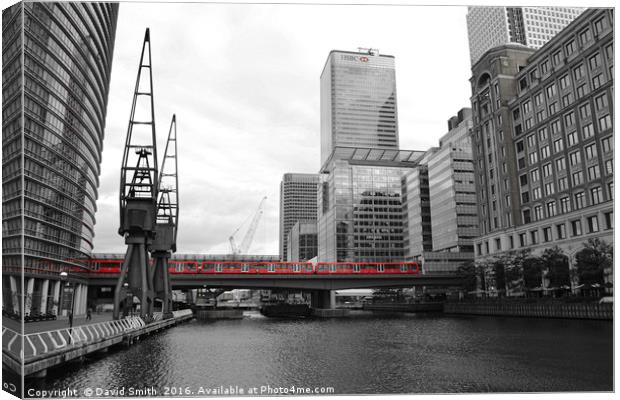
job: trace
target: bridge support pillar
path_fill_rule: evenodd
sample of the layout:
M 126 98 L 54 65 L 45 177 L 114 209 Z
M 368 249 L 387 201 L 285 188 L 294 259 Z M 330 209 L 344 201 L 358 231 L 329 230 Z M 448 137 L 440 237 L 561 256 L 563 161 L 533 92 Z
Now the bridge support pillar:
M 349 310 L 335 308 L 335 291 L 325 290 L 316 290 L 311 293 L 311 306 L 313 315 L 319 317 L 329 318 L 346 316 Z
M 316 290 L 311 293 L 311 304 L 312 308 L 329 309 L 335 307 L 335 292 L 328 290 Z

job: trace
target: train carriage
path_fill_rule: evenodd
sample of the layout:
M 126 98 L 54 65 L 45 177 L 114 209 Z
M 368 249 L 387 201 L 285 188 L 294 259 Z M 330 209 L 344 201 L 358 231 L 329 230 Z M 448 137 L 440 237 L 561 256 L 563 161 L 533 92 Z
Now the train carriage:
M 313 268 L 311 263 L 303 262 L 250 262 L 228 261 L 206 261 L 202 263 L 200 273 L 205 274 L 290 274 L 313 274 Z
M 170 274 L 195 274 L 199 272 L 199 264 L 197 261 L 175 260 L 169 260 L 169 265 L 168 269 Z
M 321 262 L 317 264 L 316 273 L 319 274 L 418 274 L 421 270 L 418 262 L 379 262 L 375 263 L 359 262 Z
M 182 274 L 287 274 L 296 275 L 301 274 L 305 275 L 312 274 L 416 274 L 423 273 L 420 264 L 416 262 L 320 262 L 315 265 L 310 262 L 255 262 L 233 261 L 195 261 L 187 260 L 169 260 L 169 273 L 173 275 Z M 92 273 L 101 273 L 116 274 L 120 273 L 123 259 L 92 259 L 88 261 Z

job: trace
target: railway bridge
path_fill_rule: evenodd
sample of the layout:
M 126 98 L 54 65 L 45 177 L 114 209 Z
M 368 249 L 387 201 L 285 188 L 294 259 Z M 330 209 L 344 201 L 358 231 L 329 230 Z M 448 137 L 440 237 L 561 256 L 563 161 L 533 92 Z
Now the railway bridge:
M 232 289 L 288 289 L 309 291 L 314 294 L 313 298 L 319 299 L 314 307 L 321 308 L 333 308 L 332 300 L 329 292 L 334 290 L 351 289 L 398 288 L 420 286 L 430 286 L 453 287 L 462 285 L 462 279 L 459 275 L 436 274 L 305 274 L 282 274 L 266 273 L 244 274 L 200 274 L 171 274 L 171 283 L 172 289 L 182 290 L 204 288 L 202 287 Z M 112 286 L 118 281 L 118 273 L 91 273 L 89 274 L 74 274 L 87 282 L 89 287 Z

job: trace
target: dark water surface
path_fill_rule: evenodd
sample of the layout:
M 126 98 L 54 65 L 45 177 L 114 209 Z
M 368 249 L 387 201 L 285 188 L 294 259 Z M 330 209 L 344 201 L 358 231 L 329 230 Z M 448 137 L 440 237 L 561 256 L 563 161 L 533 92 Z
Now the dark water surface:
M 333 387 L 335 394 L 490 392 L 541 391 L 609 391 L 613 389 L 613 323 L 604 321 L 558 320 L 487 317 L 447 317 L 440 315 L 393 314 L 386 316 L 361 312 L 351 317 L 338 319 L 281 320 L 265 318 L 257 314 L 238 320 L 206 322 L 193 321 L 149 337 L 132 347 L 111 352 L 104 357 L 89 360 L 84 363 L 49 371 L 47 378 L 25 382 L 26 386 L 47 389 L 105 389 L 154 387 L 159 395 L 172 395 L 172 389 L 165 392 L 165 386 L 190 390 L 197 396 L 199 389 L 235 386 L 246 390 L 251 387 Z

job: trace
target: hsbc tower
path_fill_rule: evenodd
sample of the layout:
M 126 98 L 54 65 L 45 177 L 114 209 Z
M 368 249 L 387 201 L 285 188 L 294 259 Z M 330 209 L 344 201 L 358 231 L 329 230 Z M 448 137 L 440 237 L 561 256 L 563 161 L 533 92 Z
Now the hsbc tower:
M 377 50 L 370 49 L 366 52 L 331 51 L 328 57 L 321 75 L 321 164 L 325 163 L 335 147 L 358 147 L 386 149 L 399 149 L 394 56 L 379 54 Z

